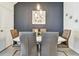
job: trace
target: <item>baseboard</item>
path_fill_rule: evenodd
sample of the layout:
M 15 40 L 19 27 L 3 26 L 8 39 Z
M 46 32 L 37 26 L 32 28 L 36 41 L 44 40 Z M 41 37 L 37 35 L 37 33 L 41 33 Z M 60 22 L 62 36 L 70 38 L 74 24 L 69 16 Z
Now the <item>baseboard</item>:
M 10 45 L 8 46 L 1 51 L 0 52 L 0 53 L 7 49 L 9 47 L 13 45 Z

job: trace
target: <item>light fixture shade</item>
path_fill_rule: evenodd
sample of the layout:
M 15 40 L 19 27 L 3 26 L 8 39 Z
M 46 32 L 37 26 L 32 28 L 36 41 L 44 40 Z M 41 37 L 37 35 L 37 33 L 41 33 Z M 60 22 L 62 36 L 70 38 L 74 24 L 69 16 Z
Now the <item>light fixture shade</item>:
M 40 8 L 40 4 L 37 4 L 37 10 L 38 10 L 42 9 Z

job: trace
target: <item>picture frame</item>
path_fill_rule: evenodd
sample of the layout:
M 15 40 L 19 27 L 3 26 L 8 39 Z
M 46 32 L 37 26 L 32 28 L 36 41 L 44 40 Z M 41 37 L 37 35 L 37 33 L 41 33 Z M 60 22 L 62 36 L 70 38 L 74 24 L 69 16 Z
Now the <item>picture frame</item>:
M 33 10 L 32 13 L 32 24 L 46 24 L 46 11 L 42 10 Z

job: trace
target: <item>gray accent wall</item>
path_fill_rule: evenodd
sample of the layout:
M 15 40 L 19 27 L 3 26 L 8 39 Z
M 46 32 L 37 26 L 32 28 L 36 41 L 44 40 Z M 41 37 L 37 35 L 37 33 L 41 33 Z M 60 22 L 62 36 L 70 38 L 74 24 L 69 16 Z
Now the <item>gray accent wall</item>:
M 33 25 L 32 22 L 32 10 L 35 10 L 36 8 L 37 2 L 18 2 L 14 7 L 14 27 L 19 31 L 32 31 L 32 28 L 45 28 L 49 31 L 58 32 L 62 32 L 63 30 L 63 2 L 39 2 L 39 3 L 41 6 L 42 10 L 46 10 L 46 24 L 44 25 Z

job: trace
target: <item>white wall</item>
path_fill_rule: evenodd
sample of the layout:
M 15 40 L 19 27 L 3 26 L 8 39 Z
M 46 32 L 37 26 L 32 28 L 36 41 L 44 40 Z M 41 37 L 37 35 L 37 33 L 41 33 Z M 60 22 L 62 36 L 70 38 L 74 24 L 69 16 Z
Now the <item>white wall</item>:
M 78 53 L 79 53 L 79 2 L 65 2 L 64 5 L 64 29 L 71 29 L 71 35 L 69 41 L 69 47 Z M 75 22 L 76 19 L 78 19 L 78 22 Z M 72 16 L 72 19 L 70 19 L 70 16 Z M 68 16 L 65 15 L 68 14 Z
M 0 41 L 0 45 L 1 44 L 0 46 L 0 50 L 4 49 L 10 45 L 12 44 L 12 39 L 11 35 L 10 30 L 14 28 L 14 4 L 16 3 L 12 2 L 14 3 L 10 2 L 0 2 L 0 30 L 3 30 L 3 32 L 0 32 L 0 36 L 2 35 L 4 37 L 0 37 L 0 40 L 1 41 L 3 42 L 2 44 Z

